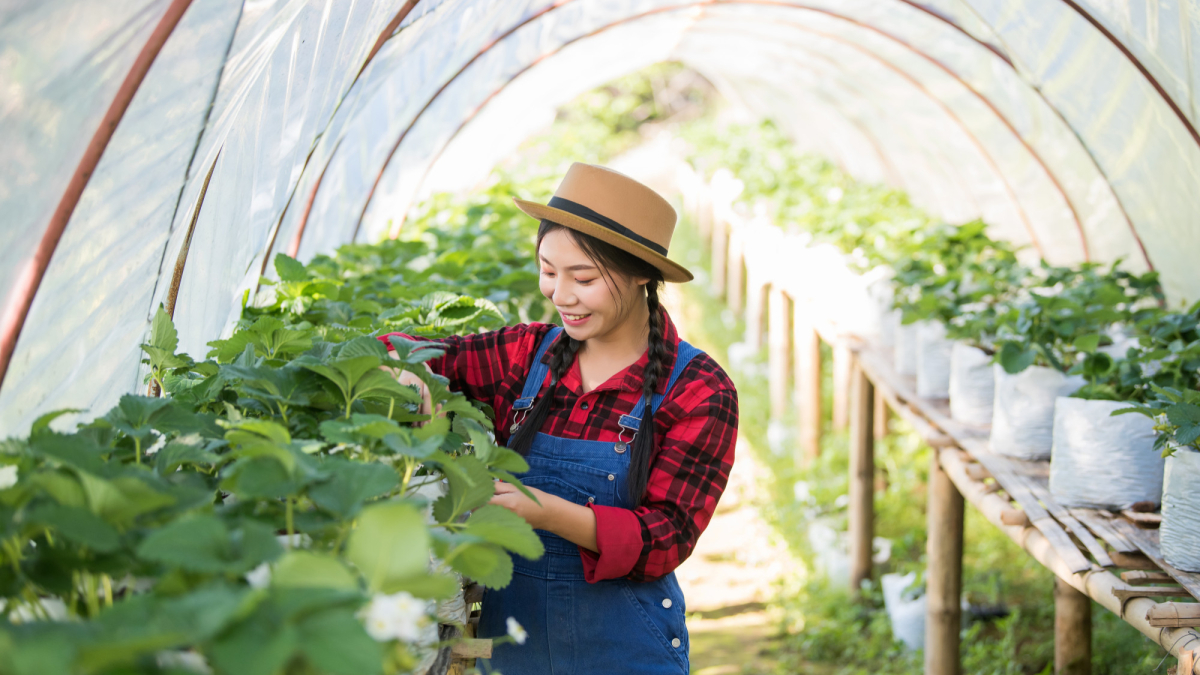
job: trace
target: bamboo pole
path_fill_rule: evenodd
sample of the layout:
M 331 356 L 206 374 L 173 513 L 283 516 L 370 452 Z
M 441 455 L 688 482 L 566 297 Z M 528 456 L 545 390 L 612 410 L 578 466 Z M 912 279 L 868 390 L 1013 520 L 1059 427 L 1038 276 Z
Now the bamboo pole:
M 960 651 L 962 569 L 963 542 L 964 499 L 946 472 L 935 453 L 930 472 L 927 511 L 927 549 L 926 598 L 925 675 L 957 675 L 961 672 Z
M 742 314 L 745 306 L 746 275 L 744 253 L 745 244 L 744 233 L 730 223 L 726 225 L 729 229 L 727 257 L 727 266 L 725 272 L 726 289 L 725 298 L 726 304 L 735 316 Z
M 849 421 L 849 415 L 848 410 L 851 385 L 850 381 L 854 358 L 849 347 L 836 341 L 833 345 L 833 401 L 832 424 L 833 429 L 838 430 L 845 429 Z
M 820 452 L 822 414 L 820 342 L 817 332 L 811 321 L 811 309 L 802 303 L 793 302 L 793 321 L 795 352 L 794 396 L 797 407 L 799 430 L 799 440 L 795 462 L 797 467 L 804 466 L 817 458 Z
M 1061 579 L 1056 577 L 1054 590 L 1055 606 L 1055 675 L 1091 675 L 1091 599 Z
M 882 392 L 877 390 L 875 396 L 874 427 L 874 433 L 876 440 L 880 440 L 884 438 L 888 435 L 891 411 L 887 404 L 886 399 Z
M 863 581 L 872 578 L 872 550 L 874 534 L 873 500 L 874 496 L 874 386 L 861 367 L 856 366 L 852 370 L 852 387 L 850 413 L 851 421 L 849 507 L 850 556 L 852 593 L 858 595 Z
M 710 268 L 711 272 L 710 285 L 712 295 L 718 299 L 724 299 L 726 291 L 726 278 L 729 226 L 725 216 L 714 213 L 710 251 Z
M 769 370 L 769 391 L 771 403 L 770 415 L 772 420 L 782 419 L 786 414 L 789 398 L 789 383 L 792 366 L 793 331 L 792 324 L 792 302 L 785 292 L 776 285 L 770 288 L 768 315 Z
M 986 491 L 983 483 L 972 480 L 967 474 L 958 449 L 943 449 L 938 452 L 944 469 L 962 493 L 985 517 L 1058 577 L 1074 588 L 1084 593 L 1174 655 L 1180 655 L 1200 644 L 1200 634 L 1188 627 L 1173 628 L 1154 627 L 1147 618 L 1148 611 L 1160 604 L 1148 598 L 1140 597 L 1129 599 L 1123 603 L 1111 593 L 1113 588 L 1124 588 L 1125 584 L 1112 573 L 1097 567 L 1087 572 L 1073 574 L 1039 530 L 1029 525 L 1011 526 L 1001 522 L 1000 515 L 1009 505 L 1007 499 Z M 1200 663 L 1195 663 L 1191 671 L 1181 670 L 1179 675 L 1200 675 Z
M 755 270 L 746 264 L 746 316 L 744 341 L 756 348 L 762 348 L 764 336 L 764 327 L 768 319 L 769 311 L 769 295 L 771 288 L 767 274 L 762 270 Z

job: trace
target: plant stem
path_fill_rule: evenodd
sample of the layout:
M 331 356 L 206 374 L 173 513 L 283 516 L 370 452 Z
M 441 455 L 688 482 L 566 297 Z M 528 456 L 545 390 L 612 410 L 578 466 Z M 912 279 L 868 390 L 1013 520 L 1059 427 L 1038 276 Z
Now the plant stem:
M 402 495 L 406 492 L 416 467 L 415 461 L 408 457 L 404 457 L 405 466 L 405 470 L 402 481 L 400 493 Z
M 98 596 L 98 590 L 95 577 L 90 572 L 81 572 L 84 581 L 85 591 L 85 603 L 88 608 L 89 617 L 94 617 L 99 614 L 100 610 Z
M 294 523 L 293 516 L 294 506 L 294 501 L 292 497 L 288 497 L 286 500 L 286 514 L 287 548 L 292 548 L 294 532 Z
M 135 443 L 135 463 L 139 465 L 141 464 L 141 443 L 140 439 L 135 437 L 134 439 Z
M 105 606 L 109 608 L 113 607 L 113 593 L 111 579 L 108 574 L 102 574 L 100 578 L 103 588 L 105 600 Z

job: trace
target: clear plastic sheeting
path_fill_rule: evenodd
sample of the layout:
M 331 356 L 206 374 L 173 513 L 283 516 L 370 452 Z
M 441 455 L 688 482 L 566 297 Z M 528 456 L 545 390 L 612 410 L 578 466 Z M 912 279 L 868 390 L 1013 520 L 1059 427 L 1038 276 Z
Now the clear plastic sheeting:
M 208 341 L 226 333 L 276 251 L 309 258 L 351 240 L 368 241 L 397 232 L 414 201 L 433 189 L 471 184 L 550 116 L 553 107 L 596 83 L 663 59 L 679 59 L 697 68 L 751 114 L 773 117 L 802 148 L 822 153 L 861 180 L 886 182 L 909 192 L 917 204 L 952 222 L 983 216 L 999 235 L 1054 263 L 1124 259 L 1127 268 L 1159 270 L 1172 305 L 1200 297 L 1200 268 L 1190 260 L 1200 247 L 1200 146 L 1192 126 L 1197 118 L 1194 8 L 1180 0 L 931 0 L 919 3 L 902 0 L 418 0 L 412 8 L 403 0 L 193 0 L 140 87 L 67 226 L 31 308 L 0 391 L 0 432 L 21 433 L 37 415 L 56 407 L 84 407 L 94 414 L 141 383 L 138 349 L 153 309 L 177 291 L 175 312 L 182 348 L 202 358 Z M 49 0 L 0 11 L 0 277 L 8 315 L 19 309 L 12 296 L 68 183 L 122 81 L 167 7 L 167 0 Z M 185 262 L 177 289 L 171 279 L 179 259 Z M 366 58 L 381 37 L 387 38 L 369 64 Z M 202 204 L 201 188 L 211 168 L 212 178 Z

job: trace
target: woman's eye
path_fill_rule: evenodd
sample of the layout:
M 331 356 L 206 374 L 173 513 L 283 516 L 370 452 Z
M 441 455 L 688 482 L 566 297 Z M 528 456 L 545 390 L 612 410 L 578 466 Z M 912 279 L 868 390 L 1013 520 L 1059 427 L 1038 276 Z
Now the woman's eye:
M 544 276 L 553 278 L 552 277 L 555 275 L 551 272 L 542 270 L 541 274 Z
M 585 286 L 591 284 L 596 279 L 577 279 L 577 283 L 578 283 Z

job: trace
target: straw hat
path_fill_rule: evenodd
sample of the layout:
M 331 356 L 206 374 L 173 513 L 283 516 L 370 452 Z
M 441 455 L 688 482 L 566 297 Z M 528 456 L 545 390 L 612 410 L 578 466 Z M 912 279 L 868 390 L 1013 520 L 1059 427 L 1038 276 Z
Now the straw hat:
M 693 280 L 693 276 L 687 269 L 666 257 L 676 221 L 676 213 L 669 203 L 653 190 L 637 181 L 613 170 L 589 164 L 573 163 L 547 205 L 519 199 L 514 200 L 521 210 L 536 219 L 545 219 L 592 236 L 649 262 L 661 271 L 666 281 L 679 283 Z

